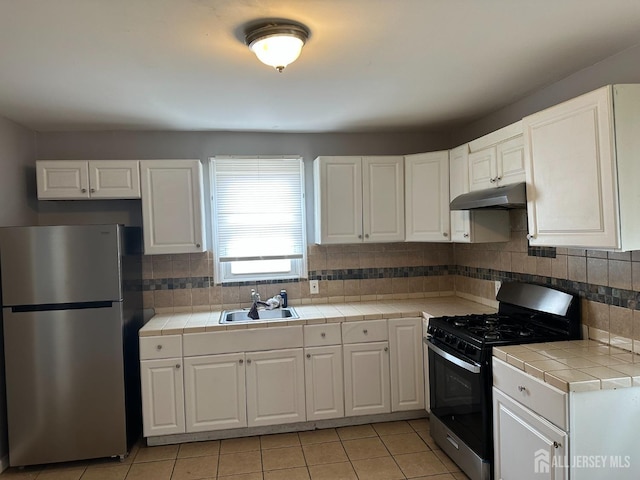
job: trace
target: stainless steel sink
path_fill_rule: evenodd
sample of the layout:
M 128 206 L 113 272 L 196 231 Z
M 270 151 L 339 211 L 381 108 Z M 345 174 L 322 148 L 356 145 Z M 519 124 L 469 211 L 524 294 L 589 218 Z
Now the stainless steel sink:
M 288 307 L 269 310 L 264 309 L 258 310 L 259 318 L 254 320 L 248 316 L 249 309 L 226 310 L 222 312 L 219 323 L 223 324 L 232 323 L 236 324 L 241 323 L 247 323 L 263 321 L 285 321 L 291 319 L 298 319 L 299 317 L 293 307 Z

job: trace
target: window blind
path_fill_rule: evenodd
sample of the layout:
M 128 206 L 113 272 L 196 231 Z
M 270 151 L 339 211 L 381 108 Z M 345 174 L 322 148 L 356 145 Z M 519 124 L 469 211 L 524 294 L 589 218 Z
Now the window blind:
M 215 213 L 216 246 L 219 262 L 303 258 L 304 240 L 303 159 L 217 158 L 213 160 L 213 193 Z

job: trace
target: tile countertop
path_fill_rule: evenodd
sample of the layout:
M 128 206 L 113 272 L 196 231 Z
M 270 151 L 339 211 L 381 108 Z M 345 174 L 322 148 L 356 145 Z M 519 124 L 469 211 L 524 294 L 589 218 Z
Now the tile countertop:
M 592 340 L 567 341 L 506 346 L 493 348 L 493 356 L 565 392 L 579 392 L 640 386 L 640 355 Z
M 155 315 L 140 329 L 139 336 L 173 335 L 187 333 L 223 330 L 274 327 L 290 325 L 333 323 L 391 318 L 455 315 L 478 313 L 495 313 L 496 309 L 455 296 L 435 297 L 406 300 L 401 300 L 303 305 L 295 305 L 294 307 L 300 318 L 295 320 L 281 321 L 256 321 L 249 324 L 227 325 L 218 324 L 222 311 L 183 313 L 168 313 Z

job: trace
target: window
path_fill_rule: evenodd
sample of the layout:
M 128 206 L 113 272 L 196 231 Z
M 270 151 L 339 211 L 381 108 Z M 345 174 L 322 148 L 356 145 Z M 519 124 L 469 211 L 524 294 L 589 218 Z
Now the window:
M 211 159 L 212 204 L 216 277 L 219 283 L 246 281 L 302 278 L 306 276 L 306 254 L 304 188 L 304 177 L 303 162 L 301 158 L 256 158 L 220 157 Z

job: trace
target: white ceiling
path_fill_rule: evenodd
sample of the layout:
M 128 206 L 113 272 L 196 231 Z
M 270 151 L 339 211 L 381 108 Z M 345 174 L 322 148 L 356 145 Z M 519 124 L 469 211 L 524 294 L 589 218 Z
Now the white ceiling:
M 477 118 L 613 54 L 640 42 L 640 0 L 0 0 L 0 115 L 38 131 L 116 129 L 277 131 L 302 132 L 404 130 L 449 128 Z M 280 74 L 259 62 L 242 42 L 245 24 L 263 18 L 286 18 L 307 24 L 312 34 L 298 61 Z

